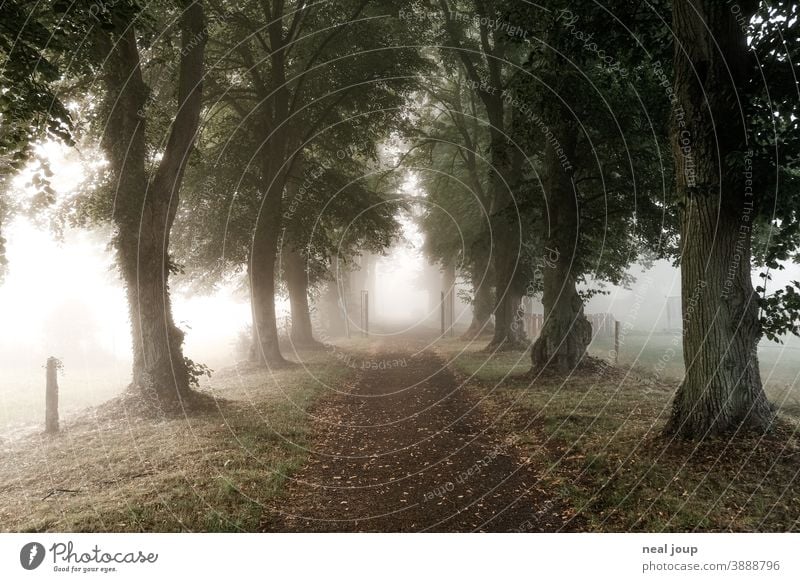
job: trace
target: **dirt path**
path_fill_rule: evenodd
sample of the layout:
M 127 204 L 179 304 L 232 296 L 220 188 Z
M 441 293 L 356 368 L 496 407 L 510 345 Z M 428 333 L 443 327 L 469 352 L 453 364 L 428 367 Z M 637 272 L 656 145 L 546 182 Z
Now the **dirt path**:
M 541 490 L 535 467 L 522 461 L 515 447 L 487 428 L 489 422 L 473 409 L 473 403 L 439 357 L 427 350 L 415 355 L 414 345 L 395 342 L 377 350 L 351 392 L 330 398 L 318 411 L 317 430 L 309 462 L 293 478 L 280 502 L 266 511 L 262 529 L 269 531 L 501 531 L 556 531 L 564 528 L 563 508 L 552 496 Z M 360 368 L 363 362 L 353 361 Z

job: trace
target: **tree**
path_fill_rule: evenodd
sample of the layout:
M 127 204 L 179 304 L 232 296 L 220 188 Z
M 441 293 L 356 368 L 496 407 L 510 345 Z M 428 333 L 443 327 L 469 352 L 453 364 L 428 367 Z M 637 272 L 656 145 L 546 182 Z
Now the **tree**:
M 495 282 L 494 335 L 489 347 L 511 349 L 524 345 L 524 332 L 519 320 L 524 284 L 518 275 L 521 250 L 521 224 L 516 211 L 514 190 L 521 160 L 517 159 L 508 139 L 506 92 L 509 65 L 514 56 L 507 33 L 489 25 L 501 19 L 501 2 L 479 0 L 463 3 L 439 0 L 438 5 L 441 10 L 448 47 L 460 61 L 468 81 L 483 103 L 488 124 L 490 169 L 488 178 L 492 232 L 491 241 Z M 465 18 L 461 10 L 465 8 L 469 17 Z
M 7 179 L 27 163 L 34 153 L 34 145 L 49 139 L 73 144 L 73 121 L 63 100 L 58 94 L 58 83 L 65 75 L 78 73 L 86 62 L 79 59 L 65 62 L 76 46 L 80 44 L 92 25 L 92 1 L 79 1 L 69 2 L 48 0 L 34 3 L 15 0 L 0 2 L 0 229 L 12 211 L 12 206 L 6 199 Z M 0 277 L 6 264 L 5 241 L 0 231 Z M 46 193 L 49 185 L 45 179 L 39 184 Z
M 736 15 L 727 5 L 708 1 L 676 0 L 673 4 L 673 25 L 675 37 L 674 87 L 680 109 L 673 119 L 673 143 L 681 218 L 681 263 L 686 375 L 675 396 L 671 417 L 665 429 L 668 434 L 691 438 L 750 429 L 764 431 L 772 425 L 775 414 L 763 390 L 756 349 L 765 327 L 770 337 L 797 329 L 797 302 L 788 297 L 759 297 L 751 279 L 753 231 L 772 234 L 759 254 L 762 262 L 774 267 L 797 251 L 797 85 L 789 54 L 798 50 L 784 42 L 780 30 L 789 26 L 797 28 L 797 6 L 763 7 L 758 21 L 753 20 L 760 6 L 756 0 L 739 3 Z
M 179 22 L 180 49 L 172 52 L 178 59 L 178 82 L 176 98 L 168 100 L 177 108 L 161 148 L 148 142 L 146 131 L 150 90 L 145 78 L 139 44 L 145 17 L 134 3 L 115 6 L 107 12 L 107 26 L 98 29 L 95 41 L 103 59 L 104 115 L 101 145 L 108 159 L 114 204 L 111 218 L 116 229 L 114 241 L 119 266 L 126 289 L 131 321 L 133 345 L 133 386 L 146 393 L 153 393 L 164 403 L 181 400 L 190 394 L 190 385 L 197 368 L 182 353 L 183 332 L 175 325 L 172 314 L 168 281 L 174 266 L 169 255 L 170 234 L 177 210 L 182 179 L 199 125 L 202 102 L 203 63 L 206 34 L 203 4 L 195 0 L 177 2 L 178 14 L 166 9 L 166 17 Z M 161 161 L 150 163 L 157 151 Z
M 392 193 L 397 186 L 379 153 L 380 131 L 368 136 L 359 125 L 342 122 L 328 129 L 296 154 L 296 160 L 284 191 L 281 222 L 277 245 L 280 251 L 276 267 L 276 292 L 288 293 L 292 310 L 290 338 L 295 347 L 315 347 L 309 301 L 315 291 L 335 277 L 347 273 L 361 252 L 382 253 L 400 232 L 397 216 L 402 201 Z M 237 140 L 230 140 L 228 121 L 217 120 L 205 128 L 198 147 L 203 154 L 196 157 L 188 173 L 185 201 L 180 207 L 176 223 L 175 250 L 185 276 L 195 290 L 207 290 L 222 282 L 239 280 L 248 263 L 252 233 L 252 217 L 257 215 L 261 204 L 261 173 L 249 163 L 258 145 L 246 135 Z M 362 144 L 342 147 L 338 144 L 356 144 L 361 138 Z
M 360 1 L 313 3 L 274 0 L 240 3 L 234 10 L 215 2 L 219 28 L 213 38 L 213 66 L 209 80 L 217 109 L 227 109 L 223 116 L 238 120 L 230 138 L 254 145 L 247 165 L 255 165 L 260 175 L 259 204 L 251 230 L 247 261 L 253 318 L 254 343 L 251 358 L 275 367 L 286 363 L 280 351 L 275 313 L 276 276 L 284 198 L 288 177 L 296 172 L 295 165 L 311 140 L 348 118 L 348 126 L 361 128 L 358 149 L 369 150 L 377 145 L 376 134 L 384 134 L 401 118 L 405 92 L 414 80 L 412 74 L 422 62 L 412 45 L 413 31 L 385 16 L 389 3 Z
M 294 346 L 306 347 L 318 345 L 313 336 L 309 299 L 310 290 L 325 283 L 332 283 L 340 287 L 336 278 L 350 275 L 358 258 L 367 255 L 383 253 L 399 236 L 400 226 L 397 216 L 403 207 L 402 199 L 388 191 L 397 186 L 378 161 L 363 158 L 354 151 L 345 157 L 340 149 L 335 154 L 318 146 L 309 148 L 304 157 L 311 157 L 299 167 L 307 169 L 303 176 L 292 179 L 287 188 L 286 203 L 291 212 L 285 212 L 279 246 L 282 250 L 282 269 L 291 305 L 291 341 Z M 349 297 L 346 293 L 341 299 L 346 303 Z
M 469 340 L 486 333 L 493 334 L 492 315 L 494 308 L 490 225 L 488 220 L 491 201 L 487 191 L 488 161 L 485 156 L 487 136 L 482 108 L 474 91 L 470 90 L 460 68 L 456 68 L 453 75 L 445 75 L 442 80 L 431 79 L 426 83 L 416 123 L 415 142 L 403 161 L 410 162 L 419 175 L 421 185 L 427 193 L 425 207 L 419 222 L 426 239 L 424 249 L 428 259 L 446 269 L 458 265 L 460 272 L 471 284 L 472 321 L 464 336 Z
M 637 7 L 625 2 L 613 3 L 606 12 L 597 10 L 593 2 L 579 3 L 554 0 L 547 3 L 546 10 L 530 5 L 510 5 L 510 15 L 531 24 L 532 38 L 524 40 L 529 56 L 524 66 L 517 70 L 509 84 L 516 116 L 512 136 L 534 161 L 531 169 L 537 171 L 519 186 L 523 214 L 532 218 L 526 227 L 543 234 L 531 240 L 537 251 L 531 290 L 542 293 L 545 322 L 531 352 L 533 369 L 568 373 L 581 363 L 593 333 L 583 310 L 584 302 L 604 282 L 628 284 L 627 267 L 642 255 L 663 256 L 671 253 L 673 218 L 667 209 L 663 130 L 669 117 L 652 67 L 637 64 L 637 51 L 641 50 L 631 31 L 653 34 L 654 23 L 640 19 Z M 585 282 L 594 286 L 585 292 L 578 287 Z M 593 44 L 586 41 L 594 37 L 603 40 Z

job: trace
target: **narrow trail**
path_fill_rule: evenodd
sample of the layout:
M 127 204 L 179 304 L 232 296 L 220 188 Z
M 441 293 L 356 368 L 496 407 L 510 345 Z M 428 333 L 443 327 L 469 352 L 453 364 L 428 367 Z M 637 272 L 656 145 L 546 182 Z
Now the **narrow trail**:
M 416 352 L 414 343 L 397 340 L 378 345 L 363 363 L 365 368 L 351 392 L 330 397 L 316 410 L 316 430 L 308 463 L 292 476 L 285 495 L 266 511 L 261 527 L 266 531 L 369 531 L 386 532 L 555 531 L 574 528 L 576 524 L 564 525 L 563 508 L 555 497 L 542 490 L 536 471 L 541 469 L 525 463 L 514 446 L 494 432 L 439 356 L 431 351 Z

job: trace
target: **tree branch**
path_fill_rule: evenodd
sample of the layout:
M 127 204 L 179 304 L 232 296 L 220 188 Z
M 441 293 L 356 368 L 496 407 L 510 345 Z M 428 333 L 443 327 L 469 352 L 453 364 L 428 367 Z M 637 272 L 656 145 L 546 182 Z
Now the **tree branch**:
M 182 19 L 182 44 L 178 93 L 178 110 L 170 131 L 162 159 L 158 166 L 153 182 L 157 192 L 167 192 L 171 195 L 174 188 L 179 184 L 191 150 L 195 142 L 202 105 L 202 88 L 204 69 L 204 50 L 206 38 L 206 31 L 204 13 L 202 3 L 197 0 L 185 0 L 189 5 L 185 10 Z
M 300 94 L 300 90 L 306 78 L 308 73 L 325 48 L 342 30 L 344 26 L 337 26 L 332 31 L 322 42 L 304 65 L 303 71 L 296 79 L 296 83 L 293 97 L 288 111 L 294 111 Z M 354 10 L 353 14 L 349 17 L 348 22 L 351 22 L 357 19 L 370 0 L 362 0 L 359 6 Z

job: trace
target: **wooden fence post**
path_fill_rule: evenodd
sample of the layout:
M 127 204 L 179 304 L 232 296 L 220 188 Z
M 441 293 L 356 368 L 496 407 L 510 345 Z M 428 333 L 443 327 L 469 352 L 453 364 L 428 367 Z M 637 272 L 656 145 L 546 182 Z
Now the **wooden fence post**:
M 361 300 L 360 305 L 360 317 L 361 337 L 369 337 L 369 290 L 361 290 L 360 297 Z
M 440 316 L 441 322 L 440 320 L 441 334 L 443 338 L 444 336 L 446 327 L 445 322 L 445 295 L 444 291 L 440 291 Z
M 614 327 L 614 334 L 615 356 L 615 365 L 618 364 L 619 358 L 619 348 L 620 350 L 619 341 L 619 327 L 620 329 L 619 321 L 615 320 Z
M 46 391 L 45 432 L 49 434 L 56 434 L 59 430 L 58 393 L 57 373 L 61 366 L 61 362 L 56 357 L 48 357 L 46 365 Z

